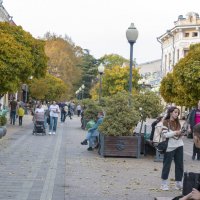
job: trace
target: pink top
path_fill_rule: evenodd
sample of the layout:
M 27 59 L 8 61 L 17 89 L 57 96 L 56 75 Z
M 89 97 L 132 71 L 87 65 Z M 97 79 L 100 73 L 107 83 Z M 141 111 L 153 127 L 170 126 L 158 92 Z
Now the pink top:
M 196 124 L 200 123 L 200 111 L 199 108 L 196 112 L 195 119 L 195 124 Z

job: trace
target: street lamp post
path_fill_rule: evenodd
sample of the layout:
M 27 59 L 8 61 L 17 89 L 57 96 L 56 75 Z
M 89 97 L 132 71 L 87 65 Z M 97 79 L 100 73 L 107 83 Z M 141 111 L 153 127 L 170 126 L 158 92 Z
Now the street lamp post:
M 28 90 L 28 86 L 29 85 L 25 84 L 25 103 L 27 103 Z
M 102 93 L 102 76 L 104 72 L 105 67 L 104 67 L 102 63 L 98 66 L 98 70 L 100 77 L 100 81 L 99 94 L 99 102 L 100 104 Z
M 78 89 L 75 93 L 77 100 L 78 98 Z
M 82 98 L 83 100 L 83 95 L 85 87 L 84 84 L 81 86 L 82 94 Z
M 135 28 L 134 23 L 131 23 L 130 27 L 127 29 L 126 34 L 127 39 L 130 44 L 130 70 L 129 85 L 129 91 L 131 95 L 132 92 L 132 74 L 133 58 L 133 45 L 136 41 L 138 37 L 138 30 Z
M 78 98 L 80 101 L 81 97 L 80 95 L 81 91 L 81 86 L 78 90 Z

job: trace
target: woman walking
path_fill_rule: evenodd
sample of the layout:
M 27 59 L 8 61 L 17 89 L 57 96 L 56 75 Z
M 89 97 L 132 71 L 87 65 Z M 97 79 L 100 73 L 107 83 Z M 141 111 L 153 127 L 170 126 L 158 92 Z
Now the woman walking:
M 49 135 L 54 134 L 54 135 L 56 134 L 57 124 L 58 118 L 60 111 L 59 107 L 54 100 L 52 106 L 51 104 L 49 108 L 50 116 L 50 122 L 49 131 Z
M 182 137 L 181 126 L 178 117 L 180 113 L 180 110 L 176 107 L 173 106 L 168 109 L 167 114 L 163 122 L 163 128 L 162 132 L 165 138 L 168 138 L 168 145 L 165 155 L 164 153 L 163 166 L 161 178 L 162 178 L 161 190 L 169 190 L 168 182 L 168 178 L 172 161 L 174 158 L 175 168 L 175 180 L 176 182 L 175 189 L 179 190 L 182 189 L 183 166 L 183 142 Z

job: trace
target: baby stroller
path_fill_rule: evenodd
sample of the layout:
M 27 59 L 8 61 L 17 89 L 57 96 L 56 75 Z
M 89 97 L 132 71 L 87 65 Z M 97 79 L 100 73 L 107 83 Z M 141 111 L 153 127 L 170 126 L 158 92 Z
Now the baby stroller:
M 31 134 L 35 135 L 39 135 L 37 134 L 40 133 L 43 135 L 46 135 L 46 132 L 44 122 L 44 112 L 37 112 L 34 114 L 33 123 L 34 121 L 34 126 L 33 133 Z

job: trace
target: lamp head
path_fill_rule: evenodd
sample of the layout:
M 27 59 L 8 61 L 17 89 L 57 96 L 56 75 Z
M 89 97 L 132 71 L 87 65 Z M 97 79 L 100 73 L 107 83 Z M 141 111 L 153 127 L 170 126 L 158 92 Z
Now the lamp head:
M 104 72 L 105 67 L 104 67 L 102 63 L 98 66 L 98 70 L 99 74 L 103 74 Z
M 127 39 L 129 43 L 135 43 L 138 37 L 138 31 L 134 25 L 134 23 L 131 23 L 130 27 L 127 29 L 126 34 Z

